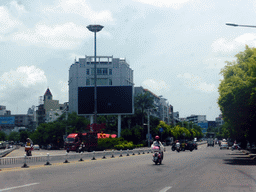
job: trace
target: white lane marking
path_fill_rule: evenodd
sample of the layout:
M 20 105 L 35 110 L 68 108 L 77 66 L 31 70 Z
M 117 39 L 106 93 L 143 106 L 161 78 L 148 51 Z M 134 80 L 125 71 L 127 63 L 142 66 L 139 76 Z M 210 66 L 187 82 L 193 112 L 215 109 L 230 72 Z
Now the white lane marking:
M 0 192 L 14 189 L 25 187 L 39 184 L 40 183 L 30 183 L 32 184 L 28 184 L 20 186 L 13 187 L 2 189 L 0 189 Z
M 165 192 L 171 188 L 173 187 L 170 186 L 168 187 L 166 187 L 159 191 L 160 192 Z

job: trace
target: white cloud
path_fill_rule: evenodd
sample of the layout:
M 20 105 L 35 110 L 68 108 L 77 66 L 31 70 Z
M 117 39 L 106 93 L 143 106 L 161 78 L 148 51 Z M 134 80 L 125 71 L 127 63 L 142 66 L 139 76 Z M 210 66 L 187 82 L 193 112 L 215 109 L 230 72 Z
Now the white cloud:
M 51 23 L 52 20 L 44 20 L 43 22 L 37 23 L 33 26 L 27 27 L 18 19 L 20 15 L 27 14 L 27 18 L 31 14 L 31 18 L 34 14 L 32 13 L 27 12 L 23 5 L 19 5 L 16 1 L 12 1 L 9 5 L 9 7 L 0 6 L 0 41 L 6 42 L 11 41 L 21 46 L 26 46 L 35 45 L 41 47 L 45 47 L 59 49 L 74 49 L 80 45 L 89 36 L 91 39 L 92 34 L 86 27 L 86 25 L 81 25 L 79 20 L 84 18 L 87 23 L 89 19 L 90 22 L 105 21 L 113 21 L 113 19 L 110 11 L 94 11 L 87 5 L 85 1 L 79 0 L 66 0 L 62 1 L 60 0 L 56 6 L 45 8 L 44 11 L 38 13 L 39 16 L 43 18 L 45 17 L 50 18 L 57 18 L 55 19 L 62 18 L 61 22 L 55 23 Z M 110 35 L 107 31 L 103 31 L 101 34 L 109 37 Z M 71 21 L 70 22 L 70 18 L 75 18 L 74 15 L 79 16 Z M 5 34 L 7 35 L 1 35 L 1 33 Z
M 192 0 L 133 0 L 135 1 L 146 4 L 152 5 L 158 7 L 170 7 L 175 9 L 179 9 L 182 5 Z
M 13 34 L 11 40 L 16 42 L 21 45 L 34 45 L 48 47 L 52 48 L 71 49 L 75 48 L 82 43 L 82 42 L 90 32 L 88 31 L 86 27 L 80 26 L 77 25 L 71 22 L 60 25 L 58 25 L 51 27 L 46 25 L 40 24 L 36 25 L 35 29 L 29 29 Z
M 1 6 L 0 9 L 0 35 L 1 33 L 5 34 L 10 32 L 16 28 L 22 25 L 22 23 L 12 16 L 8 10 L 5 6 Z
M 102 22 L 113 21 L 112 15 L 110 11 L 108 10 L 100 11 L 96 11 L 92 10 L 90 6 L 87 5 L 86 1 L 82 0 L 59 0 L 57 5 L 54 7 L 48 7 L 42 10 L 42 12 L 47 13 L 57 13 L 68 14 L 66 13 L 78 15 L 82 16 L 82 17 L 90 20 L 90 22 Z
M 10 1 L 10 10 L 11 10 L 13 14 L 17 14 L 19 16 L 23 14 L 28 13 L 28 12 L 22 4 L 18 4 L 16 1 L 12 1 L 11 3 Z
M 177 77 L 183 80 L 183 81 L 185 85 L 186 86 L 190 88 L 204 92 L 216 92 L 217 90 L 216 86 L 213 84 L 208 84 L 205 82 L 203 82 L 202 78 L 201 78 L 197 76 L 192 75 L 188 73 L 183 73 L 185 74 L 178 74 Z
M 234 39 L 228 40 L 224 38 L 220 38 L 213 42 L 212 44 L 212 48 L 213 52 L 226 52 L 224 53 L 230 52 L 237 51 L 245 46 L 245 44 L 249 45 L 250 46 L 256 46 L 256 34 L 252 33 L 246 33 L 244 34 L 239 36 Z
M 155 91 L 165 90 L 169 90 L 169 86 L 164 82 L 166 81 L 160 80 L 148 79 L 142 82 L 142 86 L 149 89 L 154 92 Z
M 4 103 L 14 104 L 20 102 L 26 102 L 30 104 L 33 98 L 35 102 L 37 102 L 38 96 L 42 94 L 42 90 L 44 90 L 46 86 L 47 80 L 44 71 L 34 66 L 21 66 L 14 70 L 10 70 L 9 72 L 5 72 L 0 78 L 0 91 L 1 89 L 0 100 L 3 104 Z

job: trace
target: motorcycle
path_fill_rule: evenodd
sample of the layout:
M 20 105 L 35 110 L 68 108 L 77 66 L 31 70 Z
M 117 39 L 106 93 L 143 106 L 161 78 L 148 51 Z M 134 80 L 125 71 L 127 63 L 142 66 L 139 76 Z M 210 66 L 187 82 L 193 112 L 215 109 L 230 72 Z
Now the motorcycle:
M 241 148 L 238 144 L 234 144 L 231 149 L 232 151 L 235 150 L 241 150 Z
M 153 157 L 153 161 L 155 164 L 156 166 L 159 162 L 160 165 L 162 162 L 162 155 L 159 149 L 159 147 L 155 146 L 152 148 L 154 150 Z
M 174 142 L 172 145 L 172 149 L 171 147 L 172 151 L 174 151 L 176 150 L 176 146 Z
M 181 149 L 180 143 L 176 143 L 176 149 L 178 153 L 179 151 L 180 153 Z
M 32 152 L 31 152 L 33 149 L 33 147 L 29 146 L 25 146 L 26 157 L 27 156 L 32 156 Z

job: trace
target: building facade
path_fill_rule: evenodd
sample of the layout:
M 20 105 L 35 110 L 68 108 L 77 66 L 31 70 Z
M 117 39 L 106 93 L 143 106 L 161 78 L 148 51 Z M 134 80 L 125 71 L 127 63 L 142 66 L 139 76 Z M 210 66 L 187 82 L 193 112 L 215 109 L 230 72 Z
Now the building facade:
M 59 114 L 61 115 L 62 114 L 64 110 L 68 110 L 68 102 L 61 104 L 60 105 L 59 100 L 53 100 L 53 96 L 49 88 L 48 87 L 43 97 L 43 101 L 42 102 L 40 98 L 39 105 L 37 106 L 36 115 L 36 127 L 40 125 L 42 123 L 53 121 L 57 119 Z M 30 109 L 29 111 L 31 111 Z
M 139 94 L 143 94 L 147 92 L 150 94 L 153 99 L 153 104 L 155 108 L 158 108 L 155 110 L 151 110 L 151 112 L 150 114 L 155 117 L 156 117 L 165 122 L 168 124 L 170 123 L 169 113 L 170 107 L 168 102 L 167 99 L 163 98 L 162 96 L 158 96 L 149 90 L 144 88 L 140 86 L 141 87 L 135 87 L 135 96 Z
M 113 56 L 96 56 L 97 74 L 97 79 L 96 81 L 97 85 L 106 86 L 126 86 L 133 85 L 133 71 L 128 64 L 125 59 L 119 58 L 113 58 Z M 69 87 L 69 112 L 78 112 L 78 87 L 94 87 L 95 82 L 94 79 L 94 56 L 87 56 L 84 58 L 79 58 L 79 60 L 74 62 L 70 67 L 69 72 L 69 79 L 68 83 Z
M 224 124 L 224 121 L 221 113 L 218 118 L 217 116 L 216 120 L 215 118 L 216 126 L 220 126 Z
M 206 117 L 206 115 L 192 115 L 188 117 L 186 117 L 187 122 L 188 121 L 189 122 L 198 123 L 207 122 Z

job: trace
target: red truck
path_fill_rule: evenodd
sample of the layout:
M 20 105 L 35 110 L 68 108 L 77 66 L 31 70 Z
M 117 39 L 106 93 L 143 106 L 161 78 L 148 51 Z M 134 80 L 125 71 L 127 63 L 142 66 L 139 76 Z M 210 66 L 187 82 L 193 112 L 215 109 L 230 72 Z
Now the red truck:
M 89 132 L 87 133 L 72 133 L 68 135 L 65 141 L 64 146 L 65 150 L 67 150 L 67 152 L 72 151 L 80 152 L 82 146 L 82 151 L 94 151 L 96 148 L 98 143 L 98 139 L 101 138 L 108 138 L 111 136 L 112 138 L 116 138 L 118 136 L 115 134 L 109 134 L 93 132 Z

